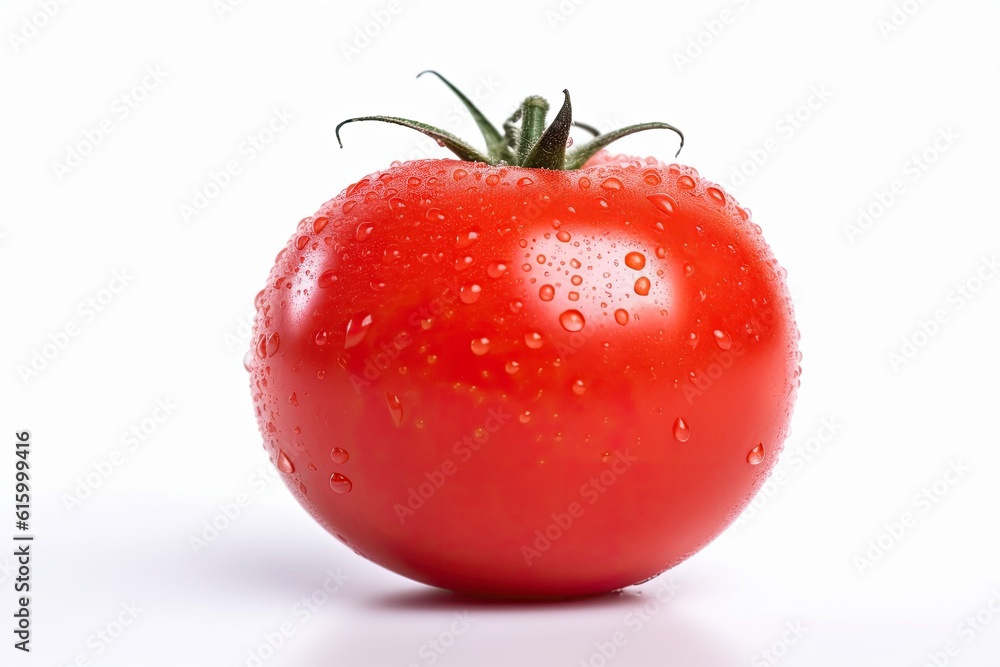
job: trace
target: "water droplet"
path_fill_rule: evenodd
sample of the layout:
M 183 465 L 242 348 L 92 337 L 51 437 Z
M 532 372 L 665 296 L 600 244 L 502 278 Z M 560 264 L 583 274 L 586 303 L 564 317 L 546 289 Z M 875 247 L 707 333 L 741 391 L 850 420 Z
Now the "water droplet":
M 461 234 L 456 237 L 456 246 L 459 248 L 464 248 L 469 246 L 476 242 L 479 237 L 479 232 L 474 229 L 473 230 L 469 230 Z
M 564 230 L 559 230 L 556 235 L 557 239 L 562 242 L 569 242 L 571 239 L 571 235 Z
M 385 396 L 388 408 L 394 422 L 395 426 L 399 427 L 403 418 L 403 407 L 399 398 L 394 394 L 386 392 Z
M 575 275 L 571 277 L 571 281 L 572 285 L 577 286 L 581 285 L 583 280 L 581 276 L 577 275 Z
M 318 286 L 321 288 L 328 288 L 333 286 L 337 280 L 337 276 L 333 270 L 327 270 L 320 274 L 318 281 Z
M 505 364 L 505 371 L 511 375 L 516 374 L 520 370 L 520 366 L 519 362 L 511 360 Z
M 303 250 L 308 244 L 310 240 L 310 237 L 304 235 L 299 237 L 296 241 L 296 246 L 298 250 Z
M 345 449 L 338 447 L 334 447 L 331 451 L 330 455 L 333 462 L 338 464 L 342 464 L 346 463 L 349 459 L 349 453 Z
M 515 300 L 510 302 L 509 306 L 511 313 L 518 313 L 523 307 L 523 301 Z
M 623 183 L 618 179 L 613 177 L 609 177 L 602 181 L 600 185 L 601 188 L 607 190 L 621 190 L 623 187 Z
M 727 351 L 731 348 L 732 342 L 730 335 L 725 331 L 717 329 L 713 331 L 713 336 L 716 343 L 719 348 L 724 351 Z
M 629 252 L 625 258 L 625 265 L 634 270 L 640 270 L 646 265 L 646 258 L 642 253 L 636 252 Z
M 554 298 L 555 294 L 555 290 L 550 284 L 546 284 L 541 286 L 539 290 L 539 298 L 543 301 L 550 301 Z
M 579 292 L 573 291 L 569 291 L 571 292 L 568 292 L 567 296 L 570 301 L 578 301 L 580 297 L 580 296 Z
M 678 417 L 673 426 L 673 436 L 680 442 L 685 442 L 689 440 L 690 436 L 690 428 L 682 418 Z
M 409 187 L 418 187 L 422 182 L 421 178 L 414 176 L 410 176 L 407 181 Z
M 536 260 L 538 264 L 544 264 L 546 261 L 546 256 L 542 254 L 540 254 L 536 256 Z
M 426 219 L 431 222 L 438 222 L 443 221 L 445 217 L 439 208 L 431 208 L 426 211 L 425 216 Z
M 487 268 L 487 272 L 488 276 L 495 279 L 501 277 L 509 269 L 506 263 L 498 261 L 493 261 Z
M 627 324 L 629 320 L 629 315 L 627 311 L 622 309 L 617 309 L 614 314 L 615 319 L 618 324 L 623 326 Z
M 765 451 L 762 443 L 758 443 L 747 455 L 747 461 L 752 465 L 758 465 L 765 459 Z
M 289 395 L 288 400 L 289 404 L 293 406 L 298 406 L 298 402 L 297 393 L 293 392 Z
M 636 280 L 634 287 L 635 293 L 641 296 L 645 296 L 648 295 L 650 288 L 650 283 L 649 279 L 643 276 Z
M 666 249 L 662 246 L 655 249 L 655 253 L 656 257 L 662 259 L 666 257 L 667 253 Z
M 654 206 L 667 215 L 674 215 L 677 209 L 677 203 L 670 195 L 663 193 L 655 193 L 646 197 Z
M 522 186 L 520 187 L 528 186 L 533 184 L 533 180 L 528 177 L 522 177 L 516 182 L 517 186 Z
M 389 265 L 396 263 L 401 257 L 401 251 L 399 246 L 395 244 L 389 244 L 384 250 L 382 260 L 384 264 Z
M 372 232 L 374 228 L 374 224 L 369 222 L 362 222 L 356 229 L 355 237 L 358 241 L 362 241 L 369 237 Z
M 544 340 L 540 333 L 534 332 L 525 333 L 525 345 L 531 349 L 538 349 L 543 346 Z
M 685 264 L 684 266 L 684 270 L 685 276 L 689 276 L 693 275 L 694 271 L 694 268 L 692 264 Z
M 559 319 L 560 323 L 565 330 L 571 332 L 577 332 L 582 330 L 585 326 L 585 317 L 577 310 L 567 310 L 560 314 Z
M 527 240 L 522 238 L 523 239 L 519 239 L 518 243 L 519 247 L 524 248 L 526 248 L 528 244 Z
M 724 193 L 720 189 L 713 187 L 708 187 L 706 192 L 716 204 L 725 204 L 726 199 Z
M 468 304 L 472 304 L 478 301 L 482 290 L 481 286 L 477 284 L 470 284 L 460 287 L 460 298 L 463 303 Z
M 573 393 L 579 396 L 583 395 L 586 391 L 586 386 L 583 380 L 578 379 L 572 384 L 572 389 Z
M 285 453 L 285 452 L 279 449 L 276 456 L 275 464 L 278 470 L 287 474 L 292 474 L 295 470 L 293 463 Z
M 574 258 L 570 259 L 570 264 L 572 268 L 577 269 L 581 268 L 581 264 L 578 259 Z
M 601 198 L 595 198 L 594 203 L 601 209 L 605 210 L 609 208 L 609 204 L 605 199 Z
M 453 177 L 456 181 L 464 179 L 468 176 L 468 172 L 465 169 L 459 168 L 453 172 Z
M 495 186 L 500 182 L 500 178 L 497 174 L 491 174 L 486 177 L 485 181 L 487 185 L 491 186 Z
M 353 486 L 349 478 L 339 473 L 335 473 L 331 475 L 329 483 L 333 491 L 339 494 L 347 494 L 352 490 Z
M 678 178 L 677 183 L 680 188 L 690 190 L 695 188 L 695 183 L 694 179 L 687 175 L 683 175 Z
M 372 322 L 372 315 L 360 314 L 348 321 L 346 328 L 346 337 L 344 347 L 345 350 L 356 346 L 364 339 Z
M 243 366 L 246 371 L 250 372 L 252 368 L 253 358 L 253 350 L 248 350 L 244 356 L 243 361 Z
M 654 186 L 660 184 L 661 180 L 659 174 L 654 170 L 646 170 L 643 177 L 646 183 Z
M 585 190 L 590 188 L 591 182 L 589 178 L 585 176 L 581 176 L 578 182 L 579 188 Z
M 280 338 L 278 333 L 274 332 L 267 337 L 265 347 L 266 356 L 271 357 L 278 351 L 280 343 Z
M 470 345 L 472 353 L 478 356 L 483 356 L 489 352 L 491 341 L 486 337 L 481 337 L 472 340 Z
M 522 270 L 526 272 L 530 272 L 532 268 L 531 264 L 530 263 L 526 263 L 522 265 Z
M 456 271 L 462 271 L 469 268 L 473 264 L 474 260 L 471 256 L 465 256 L 459 258 L 455 260 L 455 267 Z
M 349 213 L 355 206 L 357 202 L 353 201 L 346 201 L 342 206 L 342 212 L 345 214 Z
M 313 222 L 313 227 L 314 233 L 318 234 L 324 230 L 329 222 L 329 218 L 322 216 L 316 218 Z
M 531 412 L 528 410 L 524 410 L 519 416 L 519 422 L 523 424 L 529 423 L 531 419 Z
M 567 136 L 566 144 L 566 148 L 570 148 L 573 144 L 573 137 L 571 136 Z

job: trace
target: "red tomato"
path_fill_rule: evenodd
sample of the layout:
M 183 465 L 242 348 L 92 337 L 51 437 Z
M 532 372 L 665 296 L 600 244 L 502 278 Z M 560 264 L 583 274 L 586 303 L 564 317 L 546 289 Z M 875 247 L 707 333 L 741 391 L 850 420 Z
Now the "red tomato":
M 798 376 L 797 332 L 782 272 L 748 213 L 724 192 L 687 167 L 603 155 L 583 169 L 559 171 L 448 160 L 409 161 L 362 179 L 298 225 L 258 298 L 253 350 L 247 359 L 257 417 L 269 452 L 294 496 L 327 530 L 364 557 L 411 579 L 458 591 L 503 596 L 573 596 L 613 590 L 649 579 L 703 548 L 744 509 L 773 466 L 787 432 Z

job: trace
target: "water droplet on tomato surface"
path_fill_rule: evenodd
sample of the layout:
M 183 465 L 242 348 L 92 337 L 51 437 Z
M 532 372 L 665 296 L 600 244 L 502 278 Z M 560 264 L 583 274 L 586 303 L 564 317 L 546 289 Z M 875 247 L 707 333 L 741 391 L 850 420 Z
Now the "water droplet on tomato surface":
M 337 276 L 333 270 L 328 270 L 321 273 L 318 278 L 317 283 L 320 288 L 330 288 L 337 282 Z
M 559 241 L 564 242 L 568 242 L 571 240 L 571 236 L 568 232 L 564 230 L 557 231 L 556 237 Z
M 692 264 L 685 264 L 683 268 L 685 276 L 686 276 L 690 277 L 694 272 L 694 268 Z
M 471 351 L 477 356 L 482 356 L 488 353 L 490 348 L 491 342 L 488 337 L 480 337 L 472 340 L 470 344 Z
M 725 331 L 717 329 L 713 331 L 713 337 L 718 347 L 723 351 L 727 351 L 731 348 L 732 342 L 730 335 Z
M 516 361 L 512 360 L 505 363 L 505 370 L 508 374 L 512 375 L 517 373 L 520 369 L 520 364 Z
M 352 490 L 353 486 L 349 478 L 340 473 L 333 473 L 330 478 L 329 482 L 332 490 L 339 494 L 347 494 Z
M 453 176 L 454 180 L 462 180 L 468 176 L 468 172 L 465 169 L 459 168 L 453 172 Z
M 245 354 L 243 360 L 243 366 L 246 371 L 250 372 L 252 368 L 253 358 L 253 352 L 249 349 Z
M 634 270 L 640 270 L 646 265 L 646 258 L 642 253 L 636 252 L 629 252 L 625 257 L 625 265 Z
M 349 213 L 356 205 L 357 201 L 346 201 L 342 206 L 342 212 L 345 214 Z
M 479 236 L 478 230 L 473 229 L 462 233 L 457 236 L 455 241 L 458 248 L 464 248 L 470 246 L 478 240 Z
M 521 311 L 523 307 L 523 303 L 519 300 L 515 300 L 510 302 L 509 307 L 510 311 L 515 314 Z
M 645 296 L 648 295 L 651 285 L 649 279 L 643 276 L 636 280 L 634 287 L 635 293 L 641 296 Z
M 325 330 L 319 330 L 315 335 L 314 340 L 316 345 L 321 346 L 326 345 L 328 338 L 328 332 Z
M 690 432 L 690 428 L 682 418 L 678 417 L 674 423 L 673 428 L 673 436 L 680 442 L 685 442 L 689 440 L 691 434 Z
M 330 455 L 333 462 L 338 464 L 342 464 L 346 463 L 349 459 L 349 453 L 345 449 L 338 447 L 334 447 L 331 451 Z
M 559 319 L 560 323 L 565 330 L 569 332 L 577 332 L 582 330 L 585 326 L 585 319 L 582 313 L 577 310 L 567 310 L 560 314 Z
M 677 183 L 680 188 L 689 190 L 694 189 L 696 185 L 694 179 L 687 175 L 683 175 L 678 178 Z
M 487 268 L 487 275 L 492 278 L 499 278 L 508 271 L 508 267 L 506 263 L 498 261 L 493 261 Z
M 529 332 L 525 334 L 525 343 L 528 348 L 533 349 L 538 349 L 543 346 L 544 340 L 540 333 L 534 332 Z
M 550 301 L 554 298 L 555 294 L 555 290 L 550 284 L 546 284 L 541 286 L 539 290 L 539 298 L 543 301 Z
M 266 356 L 271 357 L 278 351 L 280 344 L 280 338 L 278 333 L 274 332 L 267 337 L 265 345 Z
M 394 394 L 387 392 L 385 395 L 387 406 L 395 426 L 399 427 L 403 418 L 403 407 L 399 398 Z
M 465 256 L 459 258 L 455 260 L 455 271 L 463 271 L 471 267 L 475 260 L 470 256 Z
M 285 453 L 285 452 L 279 449 L 276 455 L 275 464 L 277 469 L 282 472 L 288 474 L 294 473 L 295 469 L 293 463 Z
M 677 209 L 677 203 L 670 195 L 663 193 L 655 193 L 646 197 L 657 209 L 668 215 L 674 215 Z
M 522 177 L 516 182 L 517 186 L 523 187 L 527 186 L 532 185 L 534 181 L 528 177 Z
M 614 177 L 609 177 L 602 181 L 600 185 L 601 188 L 607 190 L 620 190 L 624 188 L 622 181 Z
M 487 185 L 491 186 L 495 186 L 500 182 L 500 178 L 497 174 L 491 174 L 486 177 L 485 181 Z
M 460 298 L 463 303 L 468 304 L 472 304 L 478 301 L 482 290 L 481 286 L 473 283 L 474 284 L 463 285 L 460 289 Z
M 372 316 L 365 314 L 359 314 L 348 321 L 346 328 L 346 337 L 344 347 L 345 350 L 356 346 L 365 338 L 372 322 Z
M 288 400 L 289 404 L 293 406 L 298 406 L 298 402 L 297 393 L 293 392 L 289 395 Z
M 747 455 L 747 462 L 753 465 L 758 465 L 765 459 L 765 451 L 762 443 L 758 443 Z
M 629 319 L 629 315 L 627 311 L 623 309 L 617 309 L 614 314 L 615 319 L 618 324 L 623 326 L 628 324 Z
M 572 390 L 575 395 L 581 396 L 586 393 L 586 385 L 583 380 L 577 379 L 572 385 Z
M 298 250 L 303 250 L 308 244 L 310 240 L 310 237 L 304 235 L 299 237 L 296 241 L 296 246 Z
M 645 172 L 643 177 L 645 182 L 650 185 L 657 185 L 661 183 L 660 175 L 654 170 L 650 169 Z
M 725 203 L 725 194 L 719 189 L 715 187 L 708 187 L 706 192 L 712 200 L 716 203 L 721 205 Z
M 531 413 L 528 409 L 524 411 L 519 414 L 519 422 L 523 424 L 529 423 L 531 419 Z
M 581 263 L 578 259 L 574 258 L 570 259 L 570 264 L 572 268 L 577 269 L 581 268 L 582 264 Z
M 425 216 L 426 219 L 431 222 L 438 222 L 443 221 L 445 217 L 439 208 L 431 208 L 426 211 Z

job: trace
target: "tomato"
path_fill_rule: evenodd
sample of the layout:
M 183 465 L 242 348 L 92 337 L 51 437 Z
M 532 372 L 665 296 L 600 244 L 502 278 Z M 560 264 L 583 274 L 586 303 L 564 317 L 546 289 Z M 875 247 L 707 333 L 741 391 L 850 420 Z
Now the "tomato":
M 561 170 L 458 160 L 425 160 L 399 164 L 362 178 L 298 225 L 258 297 L 252 350 L 247 357 L 256 415 L 270 455 L 292 494 L 322 526 L 365 558 L 419 582 L 474 594 L 521 597 L 572 596 L 609 591 L 649 579 L 703 548 L 740 513 L 766 478 L 786 437 L 798 380 L 797 330 L 782 271 L 746 210 L 690 167 L 599 154 L 581 168 Z

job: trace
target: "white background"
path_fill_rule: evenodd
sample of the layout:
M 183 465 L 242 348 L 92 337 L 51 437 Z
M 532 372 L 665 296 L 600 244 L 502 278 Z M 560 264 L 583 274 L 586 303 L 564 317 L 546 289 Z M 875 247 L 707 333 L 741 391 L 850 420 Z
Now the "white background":
M 255 665 L 347 665 L 852 665 L 1000 665 L 1000 451 L 996 426 L 1000 282 L 994 274 L 1000 234 L 995 208 L 1000 107 L 997 3 L 866 0 L 820 3 L 773 0 L 650 3 L 587 1 L 448 2 L 388 0 L 249 2 L 164 2 L 7 0 L 1 12 L 0 310 L 2 317 L 0 540 L 9 542 L 13 528 L 13 433 L 31 429 L 34 486 L 31 655 L 12 649 L 13 557 L 0 548 L 3 665 Z M 791 434 L 775 478 L 737 525 L 692 559 L 651 583 L 608 597 L 561 604 L 493 604 L 456 598 L 397 577 L 356 556 L 317 526 L 274 478 L 260 445 L 242 361 L 253 297 L 295 224 L 354 180 L 397 159 L 446 154 L 401 127 L 351 125 L 339 150 L 331 129 L 342 118 L 369 113 L 397 114 L 436 123 L 476 139 L 471 121 L 454 128 L 455 102 L 440 82 L 413 76 L 426 67 L 443 71 L 500 122 L 525 95 L 572 92 L 577 117 L 604 128 L 661 119 L 683 128 L 689 141 L 680 159 L 730 189 L 753 213 L 788 274 L 801 330 L 804 374 Z M 242 493 L 251 500 L 208 547 L 196 552 L 189 542 Z M 670 159 L 677 139 L 666 131 L 627 139 L 618 150 Z M 231 159 L 241 170 L 196 216 L 180 213 Z M 276 112 L 293 116 L 251 160 L 243 142 L 271 124 Z M 285 622 L 293 633 L 273 652 L 265 643 Z M 599 651 L 618 631 L 626 640 L 609 661 Z M 69 173 L 55 166 L 77 149 L 88 154 Z M 313 594 L 323 602 L 305 619 L 295 606 Z M 335 594 L 317 593 L 337 570 L 345 579 Z M 110 131 L 93 148 L 85 145 L 105 118 Z M 865 229 L 856 226 L 860 207 L 873 213 Z M 894 363 L 906 340 L 920 347 Z M 453 644 L 441 654 L 427 642 Z M 471 627 L 451 624 L 465 612 Z

